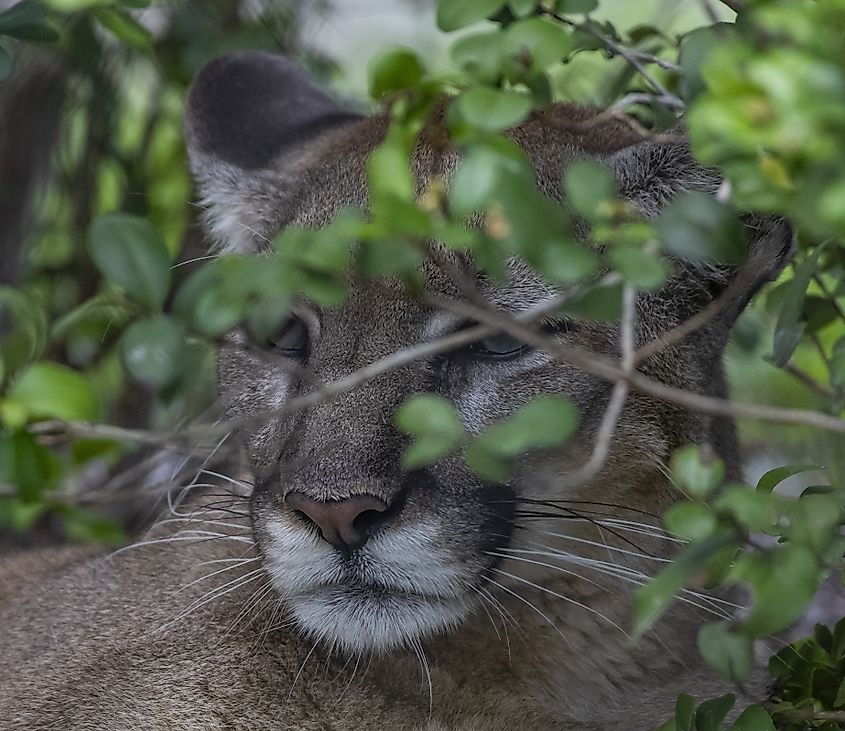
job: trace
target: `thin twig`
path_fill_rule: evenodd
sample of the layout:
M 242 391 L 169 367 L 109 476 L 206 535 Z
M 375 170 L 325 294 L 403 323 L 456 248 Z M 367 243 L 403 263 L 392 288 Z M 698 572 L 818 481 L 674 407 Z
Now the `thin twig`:
M 830 302 L 837 313 L 837 316 L 845 323 L 845 313 L 839 304 L 836 298 L 822 278 L 817 272 L 812 277 L 823 293 Z
M 779 368 L 795 378 L 816 394 L 826 399 L 834 399 L 837 395 L 834 391 L 807 373 L 791 360 Z M 767 357 L 768 362 L 773 363 L 773 358 Z
M 646 128 L 623 110 L 635 104 L 659 100 L 651 95 L 639 93 L 630 93 L 609 107 L 594 116 L 584 120 L 569 120 L 549 115 L 544 118 L 544 122 L 548 125 L 577 132 L 587 132 L 612 120 L 618 121 L 624 124 L 642 139 L 647 140 L 660 144 L 677 144 L 685 142 L 685 138 L 680 135 L 669 133 L 656 133 Z
M 635 361 L 637 365 L 685 338 L 693 332 L 704 326 L 720 313 L 726 306 L 730 304 L 739 293 L 745 291 L 752 277 L 750 270 L 742 270 L 720 295 L 709 302 L 706 306 L 689 318 L 685 320 L 659 337 L 643 345 L 635 354 Z
M 577 24 L 550 10 L 543 8 L 542 13 L 551 17 L 564 24 L 581 29 L 589 33 L 602 42 L 609 53 L 622 58 L 638 72 L 643 78 L 663 99 L 663 104 L 678 110 L 685 110 L 685 103 L 680 98 L 673 94 L 645 68 L 645 63 L 653 63 L 678 72 L 680 68 L 670 62 L 665 62 L 655 56 L 623 46 L 599 29 L 593 21 L 588 19 L 582 24 Z
M 407 364 L 462 347 L 496 332 L 503 331 L 534 347 L 544 350 L 563 362 L 568 362 L 589 374 L 612 382 L 623 381 L 639 391 L 690 410 L 710 414 L 780 423 L 800 424 L 845 433 L 845 420 L 814 411 L 739 403 L 691 392 L 656 381 L 636 371 L 628 373 L 606 356 L 559 342 L 532 329 L 531 324 L 545 315 L 558 309 L 570 298 L 579 294 L 580 290 L 576 289 L 550 299 L 515 316 L 443 298 L 438 299 L 439 306 L 448 311 L 456 312 L 482 323 L 431 342 L 417 345 L 397 351 L 343 378 L 324 385 L 279 407 L 228 421 L 211 428 L 206 426 L 185 431 L 180 434 L 169 434 L 82 422 L 47 421 L 31 425 L 30 430 L 37 434 L 67 434 L 182 447 L 198 437 L 208 438 L 218 432 L 224 433 L 251 423 L 285 416 L 347 392 L 381 374 Z M 614 275 L 608 275 L 603 282 L 610 284 Z
M 511 316 L 444 299 L 440 305 L 445 309 L 461 313 L 480 322 L 491 325 L 532 346 L 545 351 L 561 361 L 569 363 L 589 374 L 609 381 L 626 380 L 632 388 L 691 411 L 712 415 L 788 424 L 800 424 L 837 432 L 845 433 L 845 420 L 811 410 L 787 408 L 742 403 L 691 392 L 656 381 L 638 372 L 627 374 L 616 364 L 605 356 L 570 345 L 565 346 L 552 337 L 541 334 Z
M 618 379 L 615 384 L 598 429 L 590 457 L 581 467 L 565 476 L 563 488 L 575 487 L 594 478 L 605 465 L 614 433 L 626 401 L 630 388 L 628 380 Z M 623 310 L 620 329 L 621 370 L 629 377 L 635 367 L 636 291 L 627 284 L 622 292 Z

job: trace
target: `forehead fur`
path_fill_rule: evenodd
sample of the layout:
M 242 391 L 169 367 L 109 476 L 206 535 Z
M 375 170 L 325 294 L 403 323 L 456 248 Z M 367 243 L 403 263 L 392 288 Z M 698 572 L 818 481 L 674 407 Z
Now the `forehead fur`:
M 366 159 L 385 137 L 388 121 L 384 114 L 364 118 L 346 111 L 313 85 L 302 71 L 280 56 L 246 51 L 213 61 L 198 76 L 190 90 L 186 112 L 186 134 L 190 159 L 206 211 L 205 225 L 218 251 L 260 252 L 268 250 L 273 237 L 286 225 L 325 226 L 339 210 L 351 206 L 367 208 Z M 685 143 L 659 143 L 643 139 L 621 121 L 601 115 L 597 110 L 561 102 L 534 114 L 508 134 L 526 153 L 535 169 L 537 185 L 549 197 L 561 199 L 561 172 L 572 159 L 591 155 L 613 168 L 621 195 L 633 202 L 646 217 L 653 217 L 680 190 L 714 191 L 720 181 L 716 173 L 697 164 Z M 784 222 L 758 218 L 749 229 L 756 281 L 749 290 L 778 273 L 791 253 L 791 232 Z M 449 178 L 458 163 L 458 152 L 444 140 L 436 118 L 420 137 L 412 163 L 421 186 L 435 175 Z M 711 278 L 707 271 L 692 273 L 699 279 Z M 724 273 L 715 269 L 712 273 L 724 279 Z

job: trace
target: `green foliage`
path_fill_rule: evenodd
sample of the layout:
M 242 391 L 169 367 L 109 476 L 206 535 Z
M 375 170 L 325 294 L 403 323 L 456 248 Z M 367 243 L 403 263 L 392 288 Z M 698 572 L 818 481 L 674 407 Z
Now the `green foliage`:
M 370 95 L 375 99 L 406 89 L 412 88 L 418 84 L 424 75 L 424 68 L 419 58 L 411 49 L 401 48 L 389 49 L 381 53 L 370 62 L 368 71 L 370 80 L 369 87 Z
M 170 284 L 170 261 L 165 243 L 154 227 L 146 220 L 125 214 L 111 213 L 97 218 L 90 226 L 88 236 L 88 249 L 93 261 L 106 279 L 121 288 L 132 298 L 151 309 L 160 309 L 168 292 Z
M 578 419 L 577 411 L 566 398 L 557 396 L 546 396 L 536 398 L 515 411 L 510 417 L 489 427 L 479 436 L 470 442 L 467 453 L 467 463 L 477 474 L 491 481 L 507 481 L 513 460 L 530 449 L 555 447 L 564 443 L 575 429 Z
M 438 2 L 437 21 L 439 27 L 445 31 L 453 31 L 467 26 L 491 16 L 505 4 L 503 0 L 467 0 L 463 2 Z
M 817 625 L 812 636 L 788 645 L 769 660 L 769 670 L 774 680 L 772 713 L 778 728 L 784 731 L 801 731 L 810 728 L 834 731 L 841 727 L 835 720 L 841 721 L 845 700 L 845 620 L 841 620 L 832 630 L 824 625 Z
M 693 261 L 712 261 L 737 264 L 742 261 L 745 253 L 744 236 L 735 212 L 709 195 L 702 192 L 689 192 L 680 195 L 666 206 L 656 221 L 656 226 L 668 251 L 682 259 Z
M 431 394 L 415 396 L 406 401 L 397 411 L 395 417 L 397 425 L 401 431 L 415 436 L 415 441 L 404 452 L 402 462 L 405 469 L 412 469 L 423 466 L 438 459 L 449 453 L 457 444 L 463 433 L 463 427 L 453 405 L 443 398 Z

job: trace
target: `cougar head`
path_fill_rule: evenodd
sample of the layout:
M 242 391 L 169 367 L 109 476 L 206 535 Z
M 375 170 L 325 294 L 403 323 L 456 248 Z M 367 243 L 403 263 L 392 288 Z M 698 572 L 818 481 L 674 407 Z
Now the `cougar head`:
M 389 650 L 457 625 L 475 610 L 478 595 L 509 579 L 495 571 L 536 526 L 524 517 L 531 500 L 587 500 L 641 508 L 657 513 L 673 498 L 658 469 L 673 448 L 685 443 L 708 441 L 730 461 L 734 449 L 731 424 L 694 415 L 634 392 L 619 419 L 604 468 L 585 485 L 561 489 L 562 478 L 587 459 L 612 385 L 499 333 L 464 348 L 382 372 L 346 393 L 320 401 L 308 409 L 246 429 L 243 435 L 257 481 L 250 503 L 254 534 L 268 574 L 302 631 L 350 651 Z M 219 251 L 263 253 L 274 235 L 287 225 L 324 226 L 345 206 L 367 207 L 365 160 L 385 136 L 386 118 L 360 116 L 342 110 L 283 57 L 244 52 L 213 61 L 196 77 L 189 95 L 186 128 L 191 163 L 207 209 L 205 223 Z M 242 416 L 273 408 L 315 388 L 290 366 L 299 363 L 324 384 L 343 378 L 392 353 L 463 328 L 468 323 L 436 309 L 395 280 L 352 279 L 344 304 L 326 310 L 301 300 L 272 350 L 262 354 L 238 346 L 238 332 L 221 352 L 218 380 L 230 415 Z M 467 469 L 460 455 L 445 458 L 427 468 L 406 473 L 399 464 L 407 440 L 394 428 L 393 411 L 408 395 L 433 391 L 454 404 L 470 432 L 478 432 L 540 394 L 564 394 L 581 412 L 577 434 L 564 449 L 526 454 L 506 484 L 487 484 Z M 623 123 L 563 124 L 591 119 L 595 111 L 561 104 L 536 114 L 510 133 L 532 160 L 540 189 L 558 201 L 561 170 L 576 157 L 597 157 L 614 169 L 621 193 L 652 217 L 677 190 L 715 190 L 715 174 L 696 165 L 685 144 L 658 144 L 638 138 Z M 722 393 L 721 358 L 731 324 L 759 285 L 777 274 L 790 252 L 791 232 L 784 222 L 761 218 L 749 228 L 751 277 L 747 286 L 720 313 L 681 344 L 653 357 L 642 369 L 653 378 L 700 393 Z M 683 321 L 724 289 L 734 272 L 719 268 L 680 266 L 662 291 L 640 295 L 637 305 L 636 343 L 643 344 Z M 512 261 L 506 286 L 474 271 L 479 288 L 494 307 L 516 313 L 549 298 L 555 291 L 522 262 Z M 550 322 L 548 330 L 558 341 L 609 355 L 617 354 L 617 324 L 564 320 Z M 436 155 L 421 140 L 413 162 L 420 181 L 453 169 L 459 160 L 455 150 Z M 459 298 L 461 293 L 439 267 L 426 263 L 422 273 L 429 293 Z M 593 529 L 589 521 L 573 523 L 573 531 Z M 533 566 L 535 580 L 542 579 L 542 567 Z

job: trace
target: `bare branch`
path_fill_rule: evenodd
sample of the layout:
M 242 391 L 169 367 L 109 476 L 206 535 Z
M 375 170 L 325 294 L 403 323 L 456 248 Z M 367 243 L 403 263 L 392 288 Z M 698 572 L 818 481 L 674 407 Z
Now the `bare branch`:
M 567 300 L 581 293 L 578 287 L 516 315 L 511 315 L 453 300 L 437 298 L 438 306 L 474 319 L 480 324 L 428 343 L 423 343 L 397 351 L 343 378 L 324 385 L 277 408 L 226 421 L 211 427 L 205 425 L 170 434 L 80 422 L 45 421 L 31 425 L 29 430 L 37 435 L 94 437 L 183 448 L 197 441 L 232 431 L 247 424 L 285 416 L 347 392 L 381 374 L 410 363 L 465 346 L 495 332 L 503 331 L 553 355 L 557 359 L 570 363 L 587 373 L 615 383 L 621 382 L 642 392 L 695 412 L 772 422 L 800 424 L 845 433 L 845 420 L 814 411 L 737 403 L 691 392 L 655 381 L 636 371 L 637 351 L 631 353 L 633 365 L 629 370 L 603 355 L 572 346 L 564 346 L 555 339 L 537 332 L 531 324 L 561 307 Z M 618 274 L 610 274 L 602 282 L 608 285 L 618 281 Z M 605 417 L 614 424 L 606 428 L 611 434 L 615 422 L 610 415 Z M 622 401 L 618 395 L 613 401 Z
M 534 347 L 544 350 L 564 362 L 568 362 L 589 374 L 611 381 L 626 380 L 632 388 L 691 411 L 712 415 L 788 424 L 800 424 L 837 432 L 845 433 L 845 420 L 810 410 L 786 408 L 736 402 L 692 392 L 656 381 L 638 372 L 627 374 L 611 360 L 605 356 L 572 346 L 565 346 L 552 337 L 541 334 L 509 315 L 482 309 L 460 302 L 441 300 L 442 307 L 490 325 L 513 336 Z
M 679 110 L 685 109 L 685 104 L 680 98 L 673 94 L 645 68 L 645 64 L 651 63 L 670 70 L 677 71 L 681 70 L 676 64 L 660 59 L 653 55 L 625 47 L 599 29 L 593 21 L 588 18 L 583 24 L 577 24 L 550 10 L 544 8 L 541 12 L 567 25 L 581 29 L 589 33 L 602 42 L 608 52 L 612 55 L 621 57 L 636 70 L 651 87 L 661 95 L 663 104 L 672 108 Z
M 794 363 L 794 361 L 790 360 L 780 368 L 782 370 L 795 378 L 816 394 L 826 399 L 831 399 L 835 398 L 837 394 L 831 389 L 813 377 Z M 769 357 L 765 359 L 772 364 L 773 358 Z
M 752 277 L 749 271 L 745 270 L 740 272 L 724 291 L 694 315 L 662 335 L 639 348 L 635 355 L 635 363 L 639 364 L 683 339 L 693 332 L 704 326 L 720 313 L 738 294 L 746 289 Z
M 563 487 L 568 488 L 583 484 L 596 476 L 606 463 L 614 433 L 626 401 L 630 389 L 628 381 L 619 379 L 615 384 L 597 432 L 590 458 L 581 467 L 565 476 Z M 623 312 L 620 329 L 621 368 L 625 374 L 630 375 L 635 367 L 636 291 L 627 284 L 623 289 Z
M 670 133 L 656 133 L 641 125 L 636 119 L 625 112 L 626 108 L 638 103 L 655 100 L 652 95 L 639 93 L 630 93 L 600 113 L 586 120 L 567 120 L 549 116 L 544 119 L 545 123 L 559 128 L 579 132 L 586 132 L 611 120 L 616 120 L 624 124 L 642 139 L 647 140 L 660 144 L 676 144 L 686 141 L 682 136 Z

